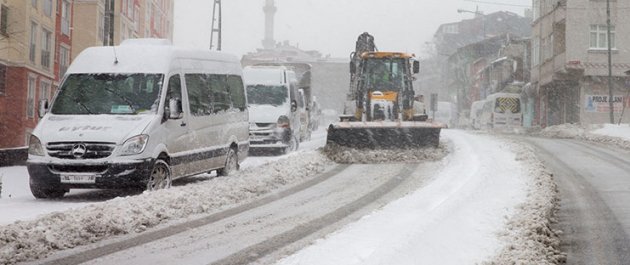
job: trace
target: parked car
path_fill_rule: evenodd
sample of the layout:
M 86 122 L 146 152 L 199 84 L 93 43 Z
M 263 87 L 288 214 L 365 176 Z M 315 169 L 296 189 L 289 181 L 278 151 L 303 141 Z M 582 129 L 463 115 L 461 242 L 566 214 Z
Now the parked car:
M 173 47 L 168 40 L 148 39 L 130 39 L 115 47 L 93 47 L 82 51 L 70 66 L 50 107 L 47 101 L 40 102 L 40 114 L 42 118 L 30 137 L 27 165 L 32 193 L 36 198 L 61 198 L 70 188 L 128 188 L 137 187 L 148 190 L 169 188 L 173 179 L 216 170 L 219 175 L 231 175 L 247 156 L 249 144 L 248 137 L 248 115 L 239 59 L 234 55 Z
M 243 69 L 243 74 L 245 82 L 250 113 L 250 144 L 251 152 L 258 152 L 267 153 L 277 151 L 285 153 L 297 150 L 302 136 L 302 120 L 305 113 L 302 95 L 297 88 L 297 80 L 294 72 L 283 66 L 248 66 Z

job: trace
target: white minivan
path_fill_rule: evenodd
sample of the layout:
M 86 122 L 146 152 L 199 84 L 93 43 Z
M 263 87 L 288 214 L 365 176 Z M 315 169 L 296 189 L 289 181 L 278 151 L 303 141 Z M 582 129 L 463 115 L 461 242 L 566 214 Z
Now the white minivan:
M 252 153 L 267 153 L 275 151 L 279 151 L 284 153 L 297 150 L 300 142 L 302 123 L 304 105 L 297 86 L 297 81 L 295 73 L 284 66 L 246 66 L 243 70 L 243 77 L 245 82 L 250 113 L 250 146 Z
M 236 56 L 222 53 L 173 47 L 167 39 L 130 39 L 115 47 L 93 47 L 82 51 L 69 68 L 49 108 L 47 101 L 40 102 L 40 114 L 42 118 L 30 137 L 27 165 L 32 193 L 36 198 L 61 198 L 70 188 L 138 188 L 150 190 L 170 187 L 172 179 L 216 170 L 219 175 L 227 175 L 238 169 L 240 163 L 248 155 L 248 113 L 240 63 Z

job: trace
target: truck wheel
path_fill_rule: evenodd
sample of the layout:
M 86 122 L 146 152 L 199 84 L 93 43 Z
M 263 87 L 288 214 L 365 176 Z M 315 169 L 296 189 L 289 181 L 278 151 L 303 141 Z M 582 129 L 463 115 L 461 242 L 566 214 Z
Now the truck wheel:
M 230 148 L 228 152 L 225 164 L 225 167 L 217 170 L 217 175 L 220 176 L 228 176 L 232 174 L 239 169 L 238 161 L 238 157 L 236 152 L 234 148 Z
M 30 189 L 33 196 L 38 199 L 55 199 L 62 198 L 66 192 L 70 191 L 57 186 L 48 186 L 50 185 L 45 186 L 31 183 L 30 185 Z
M 157 159 L 154 165 L 148 180 L 147 183 L 146 190 L 150 191 L 171 188 L 172 179 L 170 167 L 165 161 L 161 159 Z

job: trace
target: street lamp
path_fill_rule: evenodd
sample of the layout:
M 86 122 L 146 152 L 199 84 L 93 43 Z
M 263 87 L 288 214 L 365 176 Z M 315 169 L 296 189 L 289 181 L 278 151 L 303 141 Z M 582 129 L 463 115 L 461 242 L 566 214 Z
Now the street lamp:
M 473 11 L 461 9 L 457 9 L 457 12 L 460 13 L 471 13 L 475 14 L 475 18 L 476 17 L 480 16 L 482 21 L 483 37 L 485 40 L 486 36 L 486 32 L 485 17 L 482 11 L 477 10 Z

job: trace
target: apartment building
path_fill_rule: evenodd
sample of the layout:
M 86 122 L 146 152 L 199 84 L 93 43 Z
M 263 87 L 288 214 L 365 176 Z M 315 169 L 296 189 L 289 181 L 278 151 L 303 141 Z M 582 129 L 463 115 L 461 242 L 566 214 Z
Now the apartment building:
M 69 57 L 71 46 L 72 0 L 0 0 L 0 149 L 15 148 L 26 146 L 31 132 L 38 122 L 37 110 L 39 101 L 43 99 L 51 99 L 69 62 Z
M 72 58 L 76 57 L 81 51 L 92 46 L 98 46 L 119 45 L 124 39 L 135 38 L 160 38 L 173 39 L 173 32 L 174 0 L 75 0 L 75 24 L 73 34 L 73 49 Z
M 534 18 L 532 36 L 531 62 L 532 66 L 531 75 L 532 86 L 537 94 L 536 114 L 535 123 L 541 127 L 566 123 L 575 123 L 586 124 L 610 122 L 609 92 L 608 85 L 608 48 L 606 0 L 533 0 Z M 630 108 L 630 100 L 627 96 L 630 83 L 625 72 L 630 70 L 630 30 L 630 2 L 611 0 L 611 31 L 613 90 L 613 96 L 615 120 L 619 119 L 624 105 Z M 630 122 L 630 115 L 625 115 L 623 122 Z

